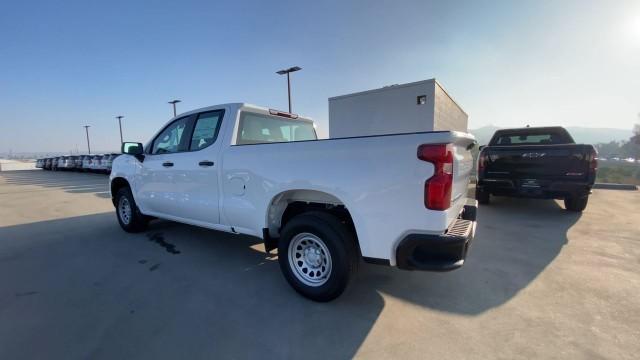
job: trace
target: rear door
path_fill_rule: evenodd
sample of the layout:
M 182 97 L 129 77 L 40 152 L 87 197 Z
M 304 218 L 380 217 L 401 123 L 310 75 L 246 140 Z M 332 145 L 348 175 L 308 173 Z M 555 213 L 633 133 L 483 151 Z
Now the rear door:
M 220 224 L 219 199 L 219 174 L 222 164 L 218 161 L 222 142 L 218 137 L 224 114 L 224 110 L 215 110 L 197 114 L 194 119 L 194 124 L 189 143 L 188 154 L 184 164 L 185 176 L 175 180 L 185 194 L 185 205 L 182 216 L 188 219 L 211 224 Z

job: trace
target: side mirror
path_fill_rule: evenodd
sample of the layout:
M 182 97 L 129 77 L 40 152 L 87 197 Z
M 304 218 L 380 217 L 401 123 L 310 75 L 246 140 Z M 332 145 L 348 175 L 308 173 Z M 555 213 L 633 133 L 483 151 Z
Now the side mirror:
M 483 145 L 479 146 L 478 150 L 479 148 L 479 151 L 483 151 L 481 150 L 486 147 L 486 145 Z
M 141 143 L 129 142 L 123 142 L 121 148 L 121 152 L 124 154 L 135 155 L 133 156 L 142 155 L 144 152 L 143 146 Z

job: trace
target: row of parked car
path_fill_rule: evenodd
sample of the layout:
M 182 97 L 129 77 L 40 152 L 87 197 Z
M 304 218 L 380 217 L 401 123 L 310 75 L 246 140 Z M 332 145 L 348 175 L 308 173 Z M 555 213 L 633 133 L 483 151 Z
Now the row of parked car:
M 36 168 L 40 168 L 44 170 L 51 170 L 55 171 L 60 170 L 83 171 L 87 172 L 110 173 L 113 160 L 121 154 L 104 154 L 102 155 L 76 155 L 47 158 L 37 159 L 36 164 Z

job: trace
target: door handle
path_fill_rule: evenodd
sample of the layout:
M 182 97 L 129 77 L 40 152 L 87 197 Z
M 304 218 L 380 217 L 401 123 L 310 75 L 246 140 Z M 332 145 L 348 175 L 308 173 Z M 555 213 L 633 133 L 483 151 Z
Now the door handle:
M 214 162 L 212 161 L 200 161 L 199 164 L 200 166 L 204 166 L 209 167 L 214 165 Z
M 171 162 L 164 162 L 162 165 L 162 166 L 167 167 L 172 167 L 174 164 Z

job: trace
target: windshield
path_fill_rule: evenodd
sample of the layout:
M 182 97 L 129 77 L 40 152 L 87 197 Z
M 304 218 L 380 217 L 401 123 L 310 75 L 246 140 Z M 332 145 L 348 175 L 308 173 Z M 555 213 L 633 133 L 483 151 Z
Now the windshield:
M 249 112 L 241 112 L 238 134 L 236 145 L 240 145 L 266 143 L 289 142 L 298 141 L 313 140 L 317 139 L 314 127 L 312 122 L 303 120 L 292 119 Z

